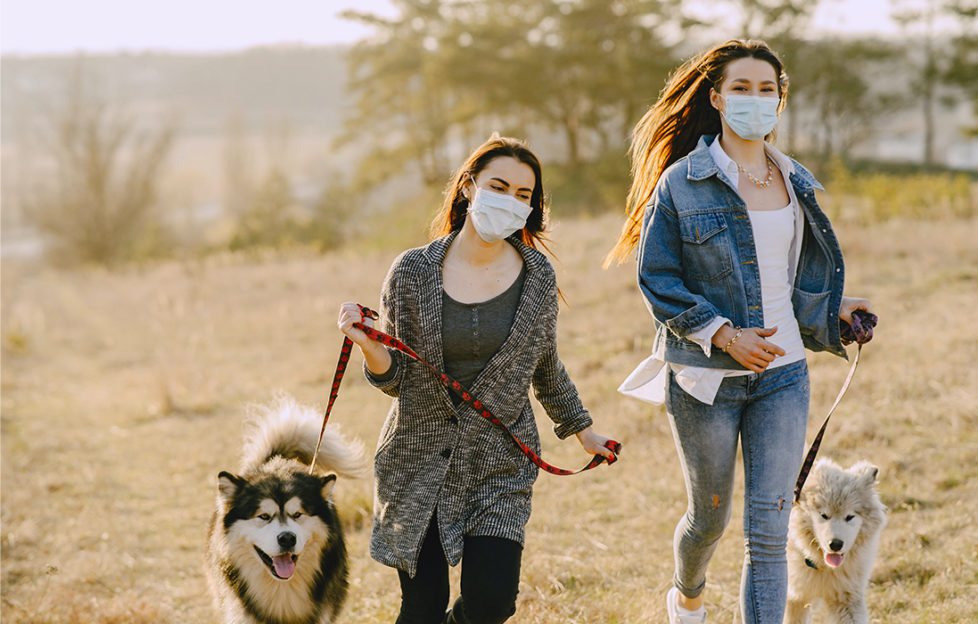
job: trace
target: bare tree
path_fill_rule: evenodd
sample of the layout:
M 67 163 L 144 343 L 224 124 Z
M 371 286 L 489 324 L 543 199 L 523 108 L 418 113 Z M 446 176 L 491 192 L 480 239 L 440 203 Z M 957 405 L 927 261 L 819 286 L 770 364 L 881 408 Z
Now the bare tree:
M 174 133 L 172 118 L 148 128 L 140 127 L 129 115 L 105 105 L 87 101 L 83 89 L 83 75 L 79 67 L 72 78 L 66 107 L 46 124 L 42 149 L 51 171 L 34 187 L 26 203 L 25 218 L 47 238 L 49 255 L 63 262 L 92 262 L 107 265 L 156 251 L 166 236 L 164 221 L 157 212 L 158 176 L 171 147 Z
M 919 51 L 916 46 L 908 46 L 908 59 L 913 75 L 911 86 L 913 94 L 918 100 L 924 124 L 923 150 L 922 158 L 925 165 L 935 164 L 935 137 L 937 120 L 940 113 L 938 107 L 943 99 L 953 101 L 955 93 L 948 94 L 948 89 L 959 88 L 966 92 L 975 93 L 974 79 L 978 74 L 973 67 L 978 56 L 978 38 L 975 34 L 975 25 L 978 21 L 978 2 L 974 0 L 891 0 L 892 16 L 908 36 L 919 42 Z M 961 31 L 956 37 L 937 28 L 938 21 L 945 23 L 958 21 Z
M 949 6 L 951 12 L 958 21 L 959 31 L 952 39 L 952 60 L 945 76 L 949 83 L 959 88 L 971 99 L 975 116 L 978 120 L 978 0 L 952 0 Z M 978 125 L 965 129 L 967 133 L 973 136 L 978 136 Z

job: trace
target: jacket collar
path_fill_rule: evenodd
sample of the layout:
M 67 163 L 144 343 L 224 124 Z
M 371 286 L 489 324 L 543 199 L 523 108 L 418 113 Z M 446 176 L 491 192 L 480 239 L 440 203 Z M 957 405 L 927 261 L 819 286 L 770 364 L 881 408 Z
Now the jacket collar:
M 715 135 L 702 135 L 692 153 L 691 151 L 687 158 L 687 176 L 688 180 L 700 181 L 722 173 L 710 151 L 710 146 L 719 137 Z M 789 159 L 794 168 L 789 177 L 790 181 L 795 188 L 801 191 L 811 190 L 813 188 L 824 191 L 824 188 L 809 171 L 793 159 Z
M 423 254 L 430 263 L 434 265 L 441 266 L 447 253 L 447 251 L 455 237 L 458 235 L 459 231 L 457 230 L 449 233 L 430 242 L 423 250 Z
M 702 135 L 693 151 L 687 157 L 687 178 L 696 181 L 700 181 L 721 173 L 719 168 L 715 160 L 710 152 L 710 146 L 717 137 L 716 135 Z
M 797 188 L 804 191 L 814 189 L 824 191 L 823 185 L 806 169 L 795 161 L 793 161 L 795 164 L 795 170 L 790 177 L 792 184 Z

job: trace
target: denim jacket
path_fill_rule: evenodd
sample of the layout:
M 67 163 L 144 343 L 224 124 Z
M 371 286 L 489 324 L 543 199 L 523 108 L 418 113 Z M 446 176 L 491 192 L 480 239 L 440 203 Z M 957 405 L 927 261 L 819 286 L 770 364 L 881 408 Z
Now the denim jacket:
M 656 324 L 656 349 L 664 339 L 666 361 L 678 364 L 714 368 L 741 369 L 745 368 L 721 349 L 713 349 L 710 356 L 686 336 L 706 326 L 719 314 L 741 327 L 764 327 L 759 270 L 751 225 L 746 205 L 731 182 L 720 172 L 708 148 L 716 137 L 703 136 L 694 150 L 668 168 L 660 177 L 645 213 L 639 248 L 638 281 Z M 825 351 L 847 358 L 840 339 L 838 315 L 843 292 L 844 266 L 842 251 L 828 219 L 815 200 L 815 189 L 824 190 L 811 174 L 794 160 L 795 171 L 789 178 L 804 214 L 800 255 L 793 285 L 792 303 L 805 348 L 815 351 Z

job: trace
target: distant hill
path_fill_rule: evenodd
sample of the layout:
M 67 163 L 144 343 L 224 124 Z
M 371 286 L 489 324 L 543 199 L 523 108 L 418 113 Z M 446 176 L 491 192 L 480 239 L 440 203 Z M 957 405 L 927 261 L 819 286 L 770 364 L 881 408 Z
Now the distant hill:
M 320 47 L 291 46 L 248 49 L 232 53 L 193 54 L 153 52 L 66 56 L 0 56 L 0 105 L 1 131 L 4 141 L 17 140 L 18 128 L 25 128 L 37 114 L 58 109 L 64 101 L 73 77 L 80 67 L 84 75 L 86 95 L 97 101 L 115 104 L 137 112 L 177 112 L 181 135 L 206 135 L 223 133 L 232 115 L 239 115 L 246 126 L 259 127 L 270 119 L 287 117 L 292 129 L 339 130 L 347 103 L 345 46 Z

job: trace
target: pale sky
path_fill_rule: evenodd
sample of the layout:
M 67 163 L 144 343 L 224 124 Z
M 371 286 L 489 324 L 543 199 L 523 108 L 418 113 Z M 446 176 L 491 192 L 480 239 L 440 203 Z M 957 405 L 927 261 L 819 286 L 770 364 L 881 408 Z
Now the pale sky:
M 340 19 L 337 14 L 344 9 L 353 8 L 388 15 L 394 12 L 389 0 L 165 0 L 0 0 L 0 50 L 4 53 L 70 53 L 79 51 L 156 50 L 187 51 L 231 50 L 252 46 L 286 43 L 324 44 L 354 42 L 370 31 L 355 23 Z M 890 0 L 824 0 L 815 18 L 815 31 L 823 32 L 892 34 L 897 31 L 890 19 Z M 708 19 L 713 2 L 701 1 Z M 696 6 L 698 0 L 690 0 L 690 5 Z
M 238 49 L 258 45 L 286 43 L 326 44 L 353 42 L 370 32 L 356 23 L 337 17 L 340 11 L 351 8 L 387 15 L 394 14 L 389 0 L 12 0 L 0 0 L 0 50 L 4 53 L 35 53 L 89 51 L 144 50 L 204 51 Z

